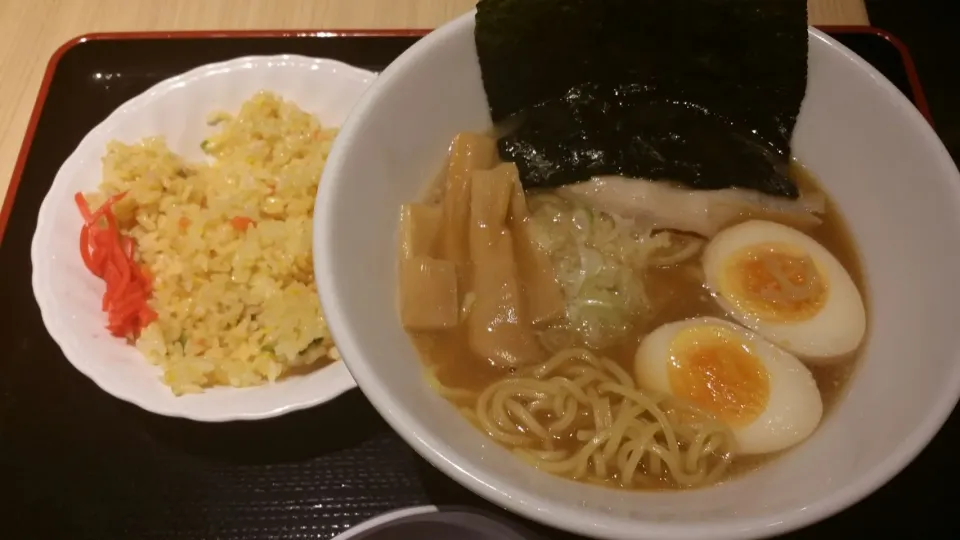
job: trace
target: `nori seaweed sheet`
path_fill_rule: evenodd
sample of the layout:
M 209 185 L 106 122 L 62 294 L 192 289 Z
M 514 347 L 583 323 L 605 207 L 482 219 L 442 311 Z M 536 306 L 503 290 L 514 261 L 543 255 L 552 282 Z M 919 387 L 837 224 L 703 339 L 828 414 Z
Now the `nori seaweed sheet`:
M 792 133 L 806 90 L 808 41 L 806 0 L 481 0 L 477 8 L 475 39 L 485 89 L 493 121 L 515 126 L 497 141 L 502 160 L 516 162 L 525 187 L 553 187 L 583 181 L 597 175 L 618 174 L 630 177 L 677 181 L 693 189 L 747 188 L 778 196 L 798 198 L 798 187 L 787 177 Z

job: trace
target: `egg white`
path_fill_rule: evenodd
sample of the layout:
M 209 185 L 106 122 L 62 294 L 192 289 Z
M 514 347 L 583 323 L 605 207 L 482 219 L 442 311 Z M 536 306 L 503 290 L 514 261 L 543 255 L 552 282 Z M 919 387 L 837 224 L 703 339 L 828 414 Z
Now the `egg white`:
M 779 346 L 813 364 L 827 364 L 855 350 L 863 340 L 866 330 L 866 311 L 862 297 L 850 275 L 833 254 L 811 237 L 795 229 L 774 222 L 754 220 L 746 222 L 721 231 L 705 247 L 702 258 L 706 284 L 722 308 L 735 319 Z M 772 243 L 786 244 L 807 254 L 828 284 L 826 300 L 817 313 L 805 320 L 781 321 L 766 319 L 738 308 L 736 300 L 721 290 L 721 277 L 728 259 L 747 247 Z
M 671 347 L 679 332 L 692 327 L 722 327 L 730 330 L 761 364 L 768 374 L 769 396 L 763 411 L 749 424 L 741 426 L 730 426 L 736 439 L 739 454 L 761 454 L 775 452 L 792 446 L 806 439 L 814 430 L 822 419 L 823 407 L 821 395 L 811 372 L 796 357 L 772 344 L 753 332 L 736 324 L 713 317 L 700 317 L 662 325 L 647 336 L 638 347 L 635 358 L 635 376 L 640 387 L 676 395 L 670 383 L 668 368 L 671 363 Z

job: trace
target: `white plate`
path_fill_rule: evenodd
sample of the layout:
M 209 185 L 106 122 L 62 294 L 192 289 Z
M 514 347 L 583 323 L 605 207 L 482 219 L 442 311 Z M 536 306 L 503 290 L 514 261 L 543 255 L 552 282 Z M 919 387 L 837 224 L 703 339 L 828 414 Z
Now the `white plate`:
M 202 159 L 198 144 L 214 129 L 205 125 L 206 114 L 214 110 L 234 111 L 258 90 L 269 90 L 297 103 L 299 107 L 317 116 L 323 125 L 340 126 L 359 97 L 376 77 L 373 73 L 331 60 L 286 55 L 262 57 L 245 57 L 201 67 L 162 82 L 121 106 L 88 134 L 61 167 L 41 206 L 31 251 L 34 293 L 46 328 L 71 363 L 108 393 L 155 413 L 204 421 L 219 421 L 266 418 L 323 403 L 356 386 L 342 361 L 335 363 L 309 375 L 255 388 L 215 388 L 200 394 L 177 397 L 160 381 L 161 370 L 150 364 L 135 348 L 112 336 L 105 328 L 106 316 L 99 308 L 105 285 L 83 266 L 77 240 L 82 221 L 73 199 L 75 192 L 92 190 L 101 182 L 101 160 L 108 142 L 115 139 L 131 144 L 147 136 L 165 135 L 169 148 L 191 160 Z

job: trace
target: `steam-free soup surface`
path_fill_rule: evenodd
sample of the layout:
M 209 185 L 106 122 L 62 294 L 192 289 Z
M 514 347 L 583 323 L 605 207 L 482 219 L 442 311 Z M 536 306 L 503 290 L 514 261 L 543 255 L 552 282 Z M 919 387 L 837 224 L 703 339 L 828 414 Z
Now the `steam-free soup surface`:
M 741 471 L 752 469 L 778 453 L 739 456 L 729 443 L 729 432 L 710 427 L 713 420 L 704 420 L 698 408 L 686 409 L 686 404 L 663 401 L 662 410 L 665 420 L 677 425 L 677 437 L 683 438 L 685 423 L 702 427 L 676 446 L 687 453 L 639 458 L 638 463 L 631 463 L 630 452 L 605 439 L 599 446 L 608 449 L 606 462 L 597 454 L 575 465 L 555 465 L 573 461 L 602 430 L 592 428 L 594 416 L 607 414 L 610 419 L 627 418 L 629 408 L 643 409 L 632 400 L 600 399 L 601 408 L 578 412 L 571 428 L 549 431 L 546 443 L 535 429 L 523 428 L 516 437 L 500 431 L 496 419 L 478 418 L 478 400 L 486 391 L 512 377 L 531 377 L 531 366 L 491 361 L 490 355 L 478 355 L 466 320 L 477 301 L 471 283 L 476 282 L 475 267 L 469 260 L 469 234 L 460 230 L 460 237 L 448 238 L 450 212 L 471 213 L 465 178 L 450 178 L 471 168 L 493 169 L 498 163 L 486 141 L 475 139 L 468 149 L 454 145 L 451 160 L 425 204 L 438 209 L 434 219 L 443 224 L 437 238 L 431 237 L 430 247 L 420 249 L 431 258 L 457 261 L 444 267 L 454 273 L 439 280 L 449 283 L 444 290 L 456 307 L 439 326 L 423 330 L 408 327 L 408 331 L 424 363 L 429 381 L 483 431 L 500 433 L 499 442 L 549 472 L 615 487 L 662 489 L 699 486 L 724 480 Z M 624 375 L 634 377 L 637 348 L 652 331 L 664 324 L 707 316 L 734 321 L 705 286 L 701 256 L 704 240 L 697 235 L 667 231 L 670 243 L 650 248 L 647 264 L 632 276 L 640 288 L 635 294 L 626 283 L 616 290 L 641 299 L 615 313 L 619 317 L 600 335 L 578 332 L 566 323 L 532 325 L 541 353 L 536 362 L 573 362 L 568 379 L 581 381 L 594 371 L 620 384 L 647 391 L 634 381 L 626 382 Z M 835 205 L 828 199 L 817 225 L 803 231 L 833 254 L 852 277 L 862 296 L 865 289 L 859 260 L 848 230 Z M 840 397 L 856 363 L 859 348 L 829 361 L 807 365 L 815 380 L 826 412 L 833 407 Z M 519 227 L 537 227 L 537 219 L 544 219 L 543 205 L 580 204 L 547 192 L 525 192 L 526 217 L 507 221 L 506 233 L 516 235 Z M 529 401 L 548 401 L 545 393 L 537 398 L 535 385 L 524 403 L 542 427 L 558 421 L 556 411 L 569 405 L 529 405 Z M 796 162 L 789 173 L 803 192 L 822 191 L 816 179 Z M 671 460 L 678 455 L 690 460 L 701 459 L 701 474 L 671 474 Z M 594 231 L 609 219 L 616 226 L 625 220 L 591 209 Z M 572 351 L 588 351 L 591 358 L 558 361 L 556 357 Z M 505 415 L 524 414 L 517 405 L 510 414 L 510 399 L 524 401 L 519 391 L 506 398 Z M 558 263 L 549 279 L 563 282 L 562 269 Z M 728 227 L 750 218 L 749 211 L 723 226 Z M 644 411 L 651 427 L 656 423 L 656 412 Z M 670 261 L 685 252 L 690 253 L 675 264 L 656 264 Z M 641 232 L 648 239 L 657 237 L 659 230 Z M 631 470 L 631 478 L 624 482 L 622 470 Z M 661 447 L 669 448 L 669 428 Z M 451 201 L 451 186 L 461 192 Z M 532 286 L 520 275 L 520 287 Z M 569 305 L 564 320 L 572 317 Z M 456 165 L 466 159 L 471 166 Z M 416 267 L 428 273 L 419 261 Z M 587 393 L 600 391 L 585 387 Z

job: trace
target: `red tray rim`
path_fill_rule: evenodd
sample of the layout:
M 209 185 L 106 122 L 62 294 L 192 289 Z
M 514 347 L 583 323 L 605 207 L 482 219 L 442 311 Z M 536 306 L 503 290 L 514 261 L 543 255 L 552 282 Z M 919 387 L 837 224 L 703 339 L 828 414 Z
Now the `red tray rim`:
M 72 38 L 56 49 L 48 61 L 14 167 L 0 213 L 0 243 L 2 243 L 7 224 L 44 105 L 57 67 L 63 55 L 73 47 L 89 41 L 133 40 L 148 39 L 185 39 L 256 38 L 288 38 L 307 37 L 330 38 L 355 37 L 419 37 L 430 33 L 430 29 L 371 29 L 291 30 L 209 30 L 88 33 Z M 933 125 L 932 117 L 910 52 L 901 40 L 886 30 L 870 26 L 854 26 L 825 25 L 815 27 L 826 33 L 873 34 L 886 40 L 898 49 L 905 67 L 917 109 Z

